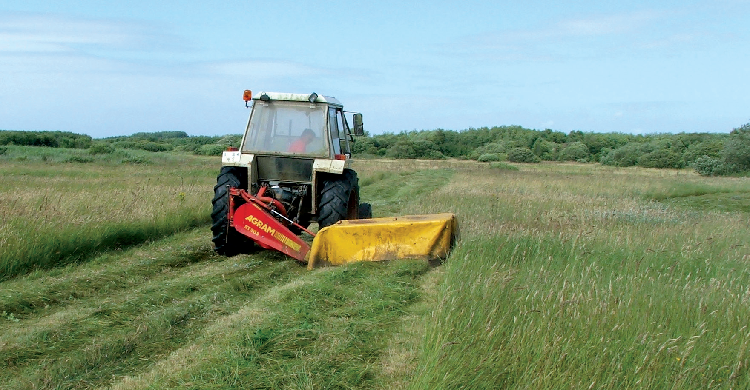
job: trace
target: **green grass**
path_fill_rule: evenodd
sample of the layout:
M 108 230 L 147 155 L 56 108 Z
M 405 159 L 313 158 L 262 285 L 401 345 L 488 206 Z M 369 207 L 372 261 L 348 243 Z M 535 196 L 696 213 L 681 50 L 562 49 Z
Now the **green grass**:
M 58 148 L 27 146 L 16 146 L 12 145 L 3 147 L 0 154 L 0 161 L 7 162 L 31 163 L 40 162 L 55 164 L 63 163 L 68 164 L 94 164 L 117 165 L 121 164 L 136 165 L 152 165 L 176 163 L 184 159 L 189 159 L 193 156 L 185 154 L 155 153 L 143 150 L 125 149 L 115 149 L 109 150 L 105 153 L 92 153 L 90 149 Z
M 153 388 L 181 388 L 186 386 L 197 388 L 354 388 L 371 387 L 375 380 L 378 360 L 394 324 L 409 305 L 419 298 L 419 290 L 415 280 L 429 268 L 423 261 L 404 261 L 392 264 L 367 263 L 316 272 L 305 275 L 291 283 L 269 291 L 259 299 L 241 309 L 250 313 L 248 317 L 237 316 L 224 325 L 231 329 L 221 329 L 222 335 L 218 341 L 214 332 L 209 332 L 207 338 L 197 340 L 198 347 L 207 352 L 197 361 L 184 368 L 184 362 L 167 362 L 181 369 L 149 378 L 147 386 Z M 138 388 L 142 381 L 122 381 L 122 388 Z
M 361 202 L 371 202 L 373 209 L 374 217 L 390 216 L 408 209 L 408 204 L 417 202 L 431 192 L 448 183 L 454 171 L 450 169 L 434 169 L 432 170 L 404 171 L 381 171 L 360 181 L 361 193 Z
M 41 388 L 53 383 L 56 388 L 88 388 L 108 384 L 115 378 L 139 370 L 147 369 L 155 359 L 163 358 L 200 335 L 205 328 L 218 318 L 235 312 L 247 302 L 262 294 L 271 285 L 283 282 L 305 271 L 292 262 L 268 261 L 246 261 L 240 264 L 231 259 L 216 258 L 204 237 L 206 229 L 200 229 L 115 255 L 106 255 L 93 261 L 45 275 L 37 275 L 5 283 L 0 303 L 6 310 L 13 310 L 20 322 L 0 324 L 4 334 L 0 358 L 6 368 L 0 375 L 0 382 L 11 388 Z
M 750 189 L 745 180 L 739 179 L 726 179 L 718 181 L 706 178 L 702 181 L 673 181 L 668 188 L 654 189 L 643 194 L 646 198 L 674 205 L 700 210 L 707 210 L 723 212 L 730 212 L 737 211 L 750 212 Z
M 221 388 L 495 389 L 750 388 L 748 372 L 750 255 L 747 203 L 750 182 L 742 178 L 703 178 L 687 171 L 605 167 L 589 164 L 516 164 L 516 170 L 465 161 L 442 162 L 370 160 L 356 162 L 363 200 L 372 203 L 375 216 L 452 212 L 458 217 L 462 237 L 451 256 L 436 269 L 418 261 L 400 261 L 308 270 L 276 252 L 262 251 L 226 259 L 212 254 L 208 226 L 191 229 L 189 224 L 164 228 L 161 239 L 145 237 L 98 246 L 83 259 L 58 261 L 0 281 L 0 388 L 214 389 Z M 173 167 L 179 156 L 166 154 L 151 165 L 137 166 L 112 162 L 33 164 L 10 159 L 3 163 L 0 210 L 17 221 L 38 215 L 54 216 L 57 224 L 31 226 L 6 224 L 2 235 L 17 228 L 24 236 L 39 228 L 51 242 L 74 242 L 76 228 L 97 239 L 98 229 L 126 235 L 131 228 L 145 233 L 160 226 L 151 203 L 176 214 L 206 215 L 218 161 L 190 157 Z M 183 202 L 160 195 L 185 193 Z M 170 171 L 174 179 L 166 184 L 160 178 Z M 101 186 L 111 190 L 99 197 Z
M 13 159 L 0 165 L 0 244 L 0 281 L 38 269 L 45 269 L 86 260 L 101 252 L 145 242 L 208 223 L 210 208 L 210 185 L 215 179 L 215 160 L 186 155 L 149 156 L 157 165 L 131 165 L 114 162 L 90 163 L 61 163 L 49 158 L 44 161 L 35 158 Z M 59 157 L 78 150 L 60 150 L 48 148 L 14 147 L 28 151 L 30 157 L 49 154 Z
M 493 169 L 504 170 L 513 171 L 517 171 L 520 169 L 516 166 L 508 163 L 502 162 L 489 162 L 489 167 Z
M 650 191 L 671 193 L 677 178 L 664 178 L 665 172 L 637 170 L 593 170 L 562 166 L 541 166 L 495 176 L 488 173 L 481 185 L 469 181 L 444 188 L 430 199 L 443 207 L 456 207 L 462 226 L 462 241 L 446 264 L 435 307 L 425 321 L 427 327 L 416 362 L 418 372 L 409 387 L 414 389 L 493 388 L 573 389 L 668 388 L 748 388 L 750 381 L 746 371 L 750 338 L 747 327 L 750 274 L 745 265 L 750 255 L 745 243 L 750 239 L 746 214 L 737 209 L 728 214 L 692 207 L 690 212 L 642 199 L 641 194 Z M 746 192 L 749 183 L 719 180 L 712 184 Z M 458 207 L 453 200 L 459 193 L 464 195 Z M 693 175 L 678 180 L 703 181 Z

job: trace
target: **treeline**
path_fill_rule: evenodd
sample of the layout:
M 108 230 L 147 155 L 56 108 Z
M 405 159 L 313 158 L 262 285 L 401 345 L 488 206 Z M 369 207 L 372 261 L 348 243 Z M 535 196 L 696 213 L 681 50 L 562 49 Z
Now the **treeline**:
M 229 146 L 239 147 L 241 142 L 242 135 L 208 136 L 190 136 L 186 133 L 182 131 L 162 131 L 160 132 L 141 132 L 128 136 L 111 137 L 95 140 L 96 149 L 105 152 L 119 148 L 126 149 L 139 149 L 154 152 L 167 151 L 188 152 L 200 155 L 220 155 Z
M 606 165 L 624 167 L 635 166 L 651 168 L 693 168 L 702 175 L 727 175 L 750 171 L 750 122 L 727 134 L 703 133 L 658 134 L 642 135 L 573 131 L 566 133 L 549 129 L 541 131 L 515 126 L 502 126 L 475 128 L 458 131 L 441 129 L 382 134 L 356 138 L 352 152 L 359 157 L 380 157 L 398 159 L 442 159 L 446 158 L 469 159 L 485 162 L 504 161 L 523 163 L 537 163 L 543 161 L 597 162 Z M 173 151 L 217 156 L 229 146 L 239 147 L 242 135 L 208 136 L 190 136 L 182 131 L 140 132 L 133 135 L 93 139 L 89 136 L 67 132 L 0 131 L 0 155 L 4 152 L 3 145 L 39 146 L 87 149 L 92 155 L 111 153 L 119 149 L 134 149 L 155 152 Z
M 486 127 L 455 131 L 442 129 L 391 133 L 358 138 L 353 150 L 354 154 L 400 159 L 441 159 L 446 158 L 473 159 L 481 162 L 504 161 L 527 163 L 552 161 L 598 162 L 605 165 L 625 167 L 634 166 L 653 168 L 677 168 L 692 167 L 703 175 L 724 175 L 750 170 L 750 123 L 727 134 L 696 133 L 636 135 L 617 133 L 599 133 L 576 131 L 565 133 L 548 129 L 541 131 L 515 126 Z
M 0 154 L 4 154 L 7 146 L 15 145 L 22 146 L 38 146 L 58 148 L 88 149 L 91 155 L 114 153 L 117 149 L 141 150 L 152 152 L 163 152 L 167 151 L 186 152 L 201 155 L 219 155 L 229 146 L 239 147 L 241 142 L 241 135 L 209 136 L 189 136 L 185 131 L 139 132 L 129 136 L 120 136 L 94 139 L 90 136 L 68 132 L 52 131 L 8 131 L 0 130 Z
M 92 143 L 92 137 L 85 135 L 70 132 L 54 131 L 12 131 L 0 130 L 0 146 L 18 145 L 21 146 L 41 146 L 50 147 L 73 148 L 85 149 L 90 147 Z

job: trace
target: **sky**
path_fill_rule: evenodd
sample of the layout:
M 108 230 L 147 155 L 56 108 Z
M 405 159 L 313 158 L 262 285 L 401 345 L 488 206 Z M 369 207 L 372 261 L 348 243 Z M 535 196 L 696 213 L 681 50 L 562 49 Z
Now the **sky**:
M 573 2 L 526 0 L 521 2 L 414 0 L 346 1 L 234 0 L 214 1 L 130 0 L 126 2 L 5 0 L 0 5 L 0 130 L 59 130 L 104 137 L 156 131 L 184 131 L 191 135 L 242 134 L 249 114 L 242 99 L 243 90 L 323 94 L 337 97 L 348 110 L 362 112 L 369 134 L 436 129 L 461 130 L 474 127 L 516 125 L 541 130 L 630 133 L 727 132 L 750 121 L 750 0 L 601 2 L 584 0 Z

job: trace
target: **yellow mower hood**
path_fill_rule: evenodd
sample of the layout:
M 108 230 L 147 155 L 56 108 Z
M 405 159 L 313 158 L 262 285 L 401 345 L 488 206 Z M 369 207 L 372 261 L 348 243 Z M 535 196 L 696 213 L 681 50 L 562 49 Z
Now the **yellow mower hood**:
M 338 265 L 361 261 L 374 261 L 404 259 L 404 258 L 433 260 L 439 258 L 446 258 L 457 235 L 457 222 L 454 214 L 447 213 L 443 214 L 417 215 L 356 220 L 344 220 L 320 230 L 313 241 L 308 257 L 308 270 L 320 265 Z

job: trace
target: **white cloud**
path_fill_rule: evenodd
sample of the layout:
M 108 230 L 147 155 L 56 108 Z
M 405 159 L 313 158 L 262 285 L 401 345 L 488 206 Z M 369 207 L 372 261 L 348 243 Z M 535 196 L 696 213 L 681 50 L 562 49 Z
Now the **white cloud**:
M 517 44 L 540 43 L 563 40 L 571 38 L 627 34 L 641 31 L 646 26 L 660 19 L 660 14 L 653 12 L 637 12 L 628 14 L 601 16 L 599 17 L 561 20 L 545 28 L 536 28 L 520 30 L 501 31 L 468 37 L 476 43 L 488 45 L 497 44 Z
M 9 16 L 0 16 L 0 53 L 46 53 L 77 52 L 91 50 L 152 50 L 172 43 L 173 39 L 166 33 L 154 26 L 142 23 L 105 20 L 84 19 L 51 15 L 35 15 Z
M 661 16 L 659 13 L 651 11 L 643 11 L 625 14 L 601 16 L 601 17 L 564 20 L 552 27 L 549 31 L 556 36 L 598 36 L 616 34 L 625 34 L 639 31 L 644 27 L 658 20 Z
M 642 11 L 623 14 L 608 15 L 586 18 L 565 19 L 557 21 L 541 27 L 535 26 L 525 29 L 496 31 L 464 37 L 460 42 L 452 44 L 452 48 L 448 50 L 452 54 L 470 55 L 504 61 L 516 61 L 523 60 L 546 61 L 558 59 L 562 57 L 601 56 L 603 51 L 622 50 L 632 47 L 632 42 L 643 40 L 643 36 L 653 33 L 653 26 L 664 19 L 664 13 L 653 11 Z
M 297 63 L 285 61 L 261 60 L 249 60 L 247 61 L 238 61 L 215 63 L 206 65 L 206 68 L 215 73 L 226 76 L 256 78 L 260 77 L 264 79 L 274 79 L 288 77 L 299 77 L 324 75 L 330 72 L 326 70 Z

